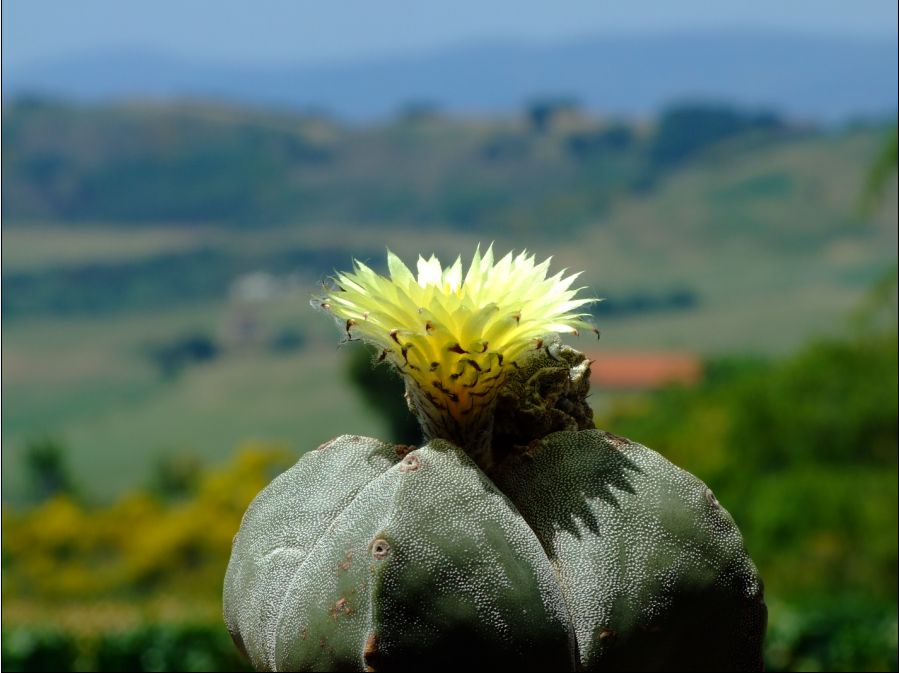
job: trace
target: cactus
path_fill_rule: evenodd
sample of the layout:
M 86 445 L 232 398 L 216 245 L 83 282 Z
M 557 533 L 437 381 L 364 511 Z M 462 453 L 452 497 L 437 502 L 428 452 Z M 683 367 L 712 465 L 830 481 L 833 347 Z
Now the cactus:
M 575 645 L 562 592 L 538 539 L 517 512 L 464 452 L 438 439 L 417 450 L 346 435 L 309 454 L 273 482 L 252 503 L 237 534 L 225 582 L 225 616 L 231 635 L 259 670 L 418 670 L 442 666 L 455 669 L 476 665 L 524 670 L 562 670 L 571 668 Z
M 599 430 L 552 433 L 509 460 L 496 474 L 496 484 L 509 496 L 545 548 L 557 571 L 577 638 L 581 666 L 586 670 L 761 670 L 761 647 L 766 619 L 761 583 L 733 520 L 704 483 L 644 446 Z
M 578 351 L 561 345 L 554 334 L 591 329 L 577 309 L 589 301 L 568 289 L 574 277 L 546 277 L 547 265 L 523 254 L 493 263 L 492 249 L 476 256 L 463 280 L 460 260 L 444 271 L 436 259 L 420 259 L 417 280 L 397 257 L 389 254 L 389 280 L 358 263 L 354 273 L 337 275 L 334 288 L 316 303 L 334 316 L 347 336 L 374 343 L 405 380 L 407 401 L 420 420 L 427 443 L 419 448 L 348 435 L 308 453 L 256 497 L 240 525 L 225 580 L 224 612 L 231 636 L 258 670 L 442 670 L 450 668 L 548 670 L 760 670 L 766 614 L 761 582 L 732 519 L 705 485 L 646 447 L 595 429 L 588 403 L 589 362 Z

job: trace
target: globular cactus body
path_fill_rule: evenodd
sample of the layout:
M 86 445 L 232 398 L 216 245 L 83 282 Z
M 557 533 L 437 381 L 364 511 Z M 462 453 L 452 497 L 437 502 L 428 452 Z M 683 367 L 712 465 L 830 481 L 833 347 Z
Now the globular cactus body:
M 464 452 L 439 439 L 400 458 L 397 447 L 371 439 L 344 436 L 307 455 L 263 491 L 249 508 L 235 541 L 225 583 L 225 617 L 235 642 L 241 643 L 257 670 L 388 670 L 457 669 L 471 666 L 523 670 L 567 670 L 573 665 L 574 639 L 563 597 L 553 570 L 537 538 L 518 513 Z
M 577 637 L 581 667 L 587 670 L 759 670 L 766 615 L 761 582 L 733 520 L 705 484 L 646 447 L 598 430 L 553 433 L 510 460 L 496 476 L 497 485 L 510 497 L 543 544 L 557 571 Z
M 356 333 L 381 349 L 378 359 L 391 363 L 405 377 L 407 401 L 418 417 L 428 443 L 418 449 L 345 435 L 306 455 L 261 493 L 247 511 L 235 540 L 224 590 L 225 620 L 234 639 L 258 670 L 760 670 L 766 614 L 761 582 L 732 519 L 703 483 L 647 448 L 595 429 L 588 402 L 589 362 L 581 353 L 560 345 L 552 334 L 589 329 L 578 309 L 587 302 L 568 289 L 575 276 L 546 278 L 548 261 L 538 265 L 532 257 L 508 255 L 494 265 L 490 249 L 483 258 L 477 253 L 464 280 L 460 261 L 444 271 L 436 259 L 420 260 L 418 279 L 394 256 L 389 256 L 390 280 L 359 263 L 355 273 L 337 275 L 335 289 L 318 304 L 338 318 L 349 339 Z

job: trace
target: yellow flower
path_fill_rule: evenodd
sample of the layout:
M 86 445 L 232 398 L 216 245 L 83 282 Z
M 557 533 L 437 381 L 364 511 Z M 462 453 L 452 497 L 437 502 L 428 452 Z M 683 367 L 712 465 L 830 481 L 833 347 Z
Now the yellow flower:
M 427 435 L 458 441 L 469 439 L 470 430 L 490 423 L 494 398 L 510 367 L 530 352 L 542 348 L 549 335 L 593 329 L 579 309 L 595 299 L 575 298 L 581 288 L 569 289 L 579 274 L 565 276 L 565 270 L 547 278 L 550 259 L 538 264 L 526 251 L 514 256 L 511 252 L 494 263 L 492 245 L 482 257 L 478 248 L 465 275 L 460 258 L 444 269 L 436 257 L 418 259 L 417 278 L 397 256 L 388 251 L 389 278 L 379 275 L 358 260 L 353 271 L 335 275 L 335 285 L 318 304 L 336 317 L 350 339 L 360 339 L 376 346 L 380 351 L 379 361 L 390 361 L 406 379 L 407 393 Z

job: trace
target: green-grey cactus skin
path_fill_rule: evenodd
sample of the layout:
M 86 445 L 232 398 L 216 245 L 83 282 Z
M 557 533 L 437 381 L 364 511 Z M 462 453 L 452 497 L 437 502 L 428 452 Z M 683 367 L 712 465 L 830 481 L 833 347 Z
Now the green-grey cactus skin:
M 574 636 L 556 575 L 536 536 L 504 495 L 499 492 L 464 452 L 438 439 L 417 450 L 365 438 L 344 436 L 305 456 L 258 495 L 246 513 L 234 544 L 224 586 L 225 620 L 234 639 L 258 670 L 423 670 L 466 669 L 570 670 L 574 665 Z
M 579 352 L 552 341 L 517 364 L 498 395 L 486 476 L 466 452 L 438 439 L 419 449 L 346 435 L 307 455 L 261 493 L 245 515 L 226 576 L 225 617 L 234 638 L 258 670 L 436 670 L 466 668 L 508 670 L 760 670 L 766 615 L 761 582 L 732 519 L 704 484 L 646 447 L 592 428 L 592 412 L 586 402 L 590 363 Z
M 761 581 L 732 519 L 705 484 L 646 447 L 598 430 L 552 433 L 498 467 L 494 475 L 497 485 L 515 504 L 540 539 L 557 570 L 576 633 L 580 667 L 585 670 L 761 670 L 766 614 Z

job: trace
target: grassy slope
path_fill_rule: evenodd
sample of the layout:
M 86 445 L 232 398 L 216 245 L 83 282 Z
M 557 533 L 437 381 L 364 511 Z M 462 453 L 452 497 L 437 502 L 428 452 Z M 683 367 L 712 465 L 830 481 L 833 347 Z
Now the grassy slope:
M 830 138 L 812 138 L 722 158 L 711 156 L 677 173 L 647 196 L 621 198 L 606 215 L 569 238 L 554 238 L 550 222 L 540 239 L 524 238 L 504 229 L 466 235 L 404 226 L 389 228 L 317 226 L 248 235 L 231 230 L 206 230 L 203 235 L 169 227 L 143 228 L 137 236 L 99 227 L 80 232 L 52 225 L 4 231 L 4 267 L 37 269 L 55 264 L 134 259 L 163 250 L 188 250 L 201 245 L 239 250 L 248 246 L 276 249 L 287 241 L 313 248 L 346 245 L 348 261 L 354 249 L 389 246 L 405 256 L 433 249 L 447 256 L 471 249 L 476 240 L 495 240 L 500 249 L 525 245 L 543 254 L 553 254 L 559 265 L 586 269 L 585 280 L 597 295 L 682 284 L 697 290 L 701 304 L 694 311 L 606 321 L 600 351 L 630 347 L 683 347 L 707 353 L 740 350 L 768 353 L 789 351 L 813 334 L 842 328 L 845 316 L 874 278 L 896 260 L 896 189 L 872 226 L 863 224 L 854 209 L 865 168 L 880 139 L 870 131 Z M 140 354 L 145 344 L 198 328 L 226 336 L 235 308 L 222 300 L 194 307 L 102 318 L 39 318 L 5 322 L 3 342 L 3 498 L 14 497 L 21 487 L 19 458 L 24 440 L 46 433 L 62 437 L 71 447 L 71 462 L 78 478 L 102 496 L 144 480 L 156 453 L 188 450 L 210 460 L 221 460 L 242 440 L 256 437 L 282 439 L 303 451 L 340 432 L 383 434 L 380 422 L 364 410 L 343 378 L 334 329 L 310 310 L 302 292 L 261 308 L 260 323 L 273 329 L 290 323 L 310 333 L 306 350 L 280 357 L 258 350 L 231 350 L 212 364 L 197 366 L 173 381 L 163 381 Z M 315 269 L 309 277 L 325 274 L 331 269 Z
M 852 134 L 843 137 L 808 140 L 765 149 L 734 161 L 711 158 L 672 177 L 660 192 L 644 200 L 619 204 L 608 220 L 584 232 L 573 266 L 596 268 L 595 277 L 614 279 L 608 290 L 645 285 L 683 284 L 696 289 L 703 301 L 697 312 L 615 322 L 605 345 L 676 345 L 708 352 L 742 350 L 773 354 L 790 350 L 812 335 L 845 329 L 845 318 L 866 288 L 896 262 L 896 201 L 895 180 L 888 203 L 867 223 L 859 216 L 856 203 L 863 184 L 864 167 L 878 147 L 879 137 L 868 134 Z
M 32 321 L 4 329 L 3 497 L 14 499 L 21 491 L 20 453 L 24 440 L 47 433 L 62 438 L 70 448 L 69 457 L 77 479 L 93 494 L 107 496 L 146 480 L 157 455 L 186 452 L 211 462 L 224 461 L 241 441 L 256 439 L 277 440 L 300 452 L 313 448 L 334 435 L 344 433 L 383 435 L 381 421 L 365 409 L 345 382 L 332 328 L 322 323 L 306 349 L 295 354 L 273 355 L 259 349 L 231 349 L 219 361 L 187 369 L 174 380 L 163 379 L 140 354 L 143 345 L 170 334 L 199 329 L 220 333 L 229 310 L 224 304 L 213 304 L 194 311 L 173 311 L 98 321 L 86 319 Z M 289 311 L 301 314 L 309 307 L 305 297 L 292 296 L 278 306 L 268 306 L 260 324 L 285 324 L 274 313 Z

